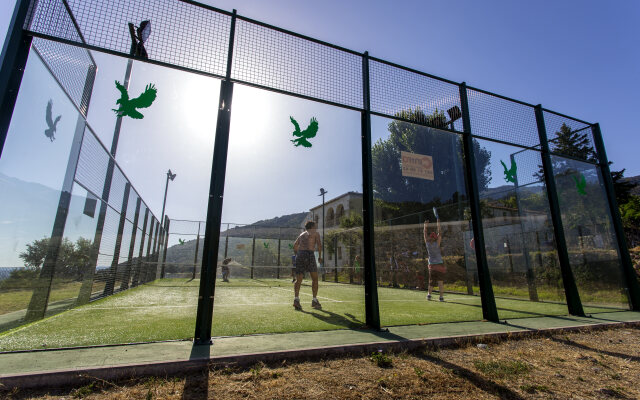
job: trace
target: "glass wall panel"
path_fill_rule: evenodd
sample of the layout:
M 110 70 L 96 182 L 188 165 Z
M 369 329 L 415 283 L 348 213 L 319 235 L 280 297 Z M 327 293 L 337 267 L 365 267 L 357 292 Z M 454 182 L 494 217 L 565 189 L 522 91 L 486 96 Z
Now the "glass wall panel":
M 193 275 L 196 250 L 184 252 L 184 246 L 177 239 L 188 239 L 195 246 L 198 229 L 183 234 L 195 233 L 194 237 L 161 232 L 158 228 L 167 182 L 166 213 L 172 221 L 177 220 L 204 221 L 206 216 L 219 93 L 219 80 L 134 61 L 129 88 L 119 87 L 113 81 L 124 82 L 125 69 L 130 60 L 93 52 L 98 66 L 96 88 L 90 109 L 90 121 L 83 137 L 62 244 L 62 250 L 49 286 L 47 315 L 62 310 L 68 311 L 0 336 L 0 350 L 10 350 L 124 343 L 171 339 L 188 339 L 193 336 L 200 276 Z M 33 53 L 24 79 L 12 127 L 0 161 L 2 184 L 21 182 L 21 190 L 1 190 L 2 196 L 13 193 L 13 204 L 21 204 L 24 212 L 13 210 L 14 217 L 24 215 L 17 230 L 0 229 L 5 244 L 14 243 L 0 258 L 7 260 L 7 279 L 21 264 L 20 254 L 28 250 L 27 245 L 46 241 L 51 234 L 78 114 L 64 96 L 55 81 Z M 13 285 L 8 299 L 2 297 L 8 287 L 0 273 L 0 314 L 25 315 L 33 291 L 30 285 Z M 150 104 L 129 110 L 118 125 L 115 109 L 123 110 L 126 98 L 146 97 Z M 54 118 L 61 114 L 54 140 L 46 131 L 45 112 L 50 101 Z M 21 282 L 32 281 L 42 263 L 35 257 L 33 267 L 20 269 Z M 102 198 L 110 164 L 114 172 L 108 188 L 109 198 Z M 164 258 L 164 237 L 169 241 L 167 255 L 174 254 L 170 265 Z M 42 120 L 32 118 L 35 103 L 42 107 Z M 142 199 L 138 221 L 134 221 L 138 196 Z M 115 133 L 120 133 L 116 148 L 111 146 Z M 109 157 L 110 150 L 116 151 L 115 164 Z M 132 186 L 125 200 L 127 183 Z M 23 154 L 34 155 L 29 161 Z M 99 226 L 103 234 L 95 235 Z
M 71 149 L 79 113 L 46 69 L 38 55 L 33 51 L 27 63 L 0 161 L 0 262 L 0 333 L 22 324 L 30 304 L 34 312 L 40 316 L 59 312 L 58 308 L 46 309 L 46 303 L 66 301 L 67 294 L 75 290 L 56 277 L 53 281 L 55 289 L 53 294 L 49 292 L 49 278 L 42 271 L 45 255 L 49 245 Z M 37 299 L 32 304 L 34 288 L 39 288 Z M 6 346 L 0 340 L 0 350 Z
M 595 312 L 615 308 L 629 309 L 627 287 L 622 272 L 615 233 L 613 229 L 605 191 L 600 170 L 595 165 L 558 156 L 552 156 L 552 162 L 571 265 L 582 303 L 586 306 L 584 312 Z
M 229 245 L 220 249 L 215 305 L 213 315 L 213 335 L 220 335 L 341 329 L 361 326 L 364 322 L 364 288 L 344 278 L 354 266 L 362 236 L 362 186 L 360 128 L 360 113 L 238 85 L 234 88 L 227 170 L 225 185 L 221 240 Z M 299 249 L 296 262 L 304 272 L 298 296 L 301 310 L 294 309 L 295 287 L 291 271 L 294 241 L 302 231 L 306 221 L 316 221 L 319 240 L 324 243 L 324 261 L 319 258 L 322 245 L 318 248 L 312 240 Z M 337 282 L 334 261 L 328 258 L 336 241 L 342 250 Z M 318 277 L 317 303 L 313 302 L 313 277 L 317 271 Z M 327 191 L 323 198 L 320 187 Z
M 453 133 L 409 123 L 376 117 L 372 122 L 372 156 L 375 224 L 375 252 L 381 320 L 382 325 L 395 325 L 474 320 L 483 319 L 474 259 L 470 255 L 470 218 L 464 174 L 461 137 Z M 444 115 L 438 112 L 428 116 L 418 110 L 414 112 L 416 120 L 445 119 Z
M 483 140 L 477 140 L 476 158 L 487 161 L 477 177 L 484 184 L 480 194 L 483 229 L 488 263 L 493 289 L 500 318 L 517 318 L 544 315 L 566 315 L 568 312 L 554 236 L 540 153 L 534 150 L 528 150 Z

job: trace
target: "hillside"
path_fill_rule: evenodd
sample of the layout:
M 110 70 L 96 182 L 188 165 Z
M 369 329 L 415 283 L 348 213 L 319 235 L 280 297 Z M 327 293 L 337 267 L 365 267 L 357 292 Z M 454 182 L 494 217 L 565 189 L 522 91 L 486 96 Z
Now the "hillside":
M 277 265 L 277 255 L 278 237 L 281 237 L 281 265 L 287 265 L 287 261 L 291 254 L 290 246 L 301 231 L 301 226 L 307 213 L 301 212 L 259 221 L 253 224 L 232 228 L 221 233 L 219 252 L 219 258 L 223 257 L 225 253 L 226 236 L 229 237 L 227 247 L 227 257 L 231 257 L 237 262 L 243 265 L 250 265 L 253 248 L 253 241 L 254 233 L 256 238 L 255 251 L 255 265 Z M 167 263 L 183 263 L 188 264 L 194 262 L 196 249 L 196 238 L 180 244 L 174 245 L 167 249 Z M 202 237 L 198 245 L 198 257 L 197 262 L 201 262 L 204 242 Z

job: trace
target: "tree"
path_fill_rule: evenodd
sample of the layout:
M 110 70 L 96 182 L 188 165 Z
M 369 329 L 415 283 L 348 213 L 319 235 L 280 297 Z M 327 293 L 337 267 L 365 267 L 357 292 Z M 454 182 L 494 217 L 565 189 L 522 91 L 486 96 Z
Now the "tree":
M 628 201 L 624 204 L 620 205 L 620 209 L 622 221 L 625 228 L 637 228 L 640 224 L 640 196 L 630 195 Z
M 572 131 L 570 126 L 563 123 L 560 129 L 554 133 L 555 137 L 549 140 L 549 148 L 560 157 L 551 157 L 553 173 L 555 175 L 568 175 L 580 170 L 580 166 L 581 162 L 576 160 L 583 160 L 586 162 L 597 162 L 596 154 L 590 140 L 589 130 Z M 534 173 L 534 177 L 540 180 L 544 181 L 544 173 L 542 165 L 540 164 L 538 172 Z M 564 158 L 561 156 L 572 157 L 570 158 Z
M 63 277 L 73 277 L 79 279 L 82 272 L 88 265 L 91 259 L 92 244 L 91 240 L 80 237 L 74 245 L 68 238 L 63 238 L 60 247 L 56 264 L 56 276 Z M 35 240 L 30 244 L 26 244 L 26 250 L 18 255 L 24 262 L 26 268 L 38 270 L 42 265 L 48 250 L 50 238 L 44 238 Z
M 386 140 L 379 139 L 372 147 L 372 166 L 374 195 L 377 207 L 382 210 L 383 219 L 403 215 L 430 207 L 456 201 L 464 196 L 465 188 L 463 173 L 464 169 L 461 138 L 457 134 L 443 132 L 437 129 L 402 121 L 394 120 L 388 124 L 389 135 Z M 401 151 L 431 156 L 433 161 L 434 180 L 429 180 L 402 176 Z M 473 148 L 475 153 L 478 184 L 480 190 L 486 189 L 491 179 L 489 164 L 491 153 L 480 146 L 479 142 L 474 139 Z M 420 108 L 398 112 L 396 116 L 404 120 L 426 123 L 432 126 L 445 126 L 446 119 L 443 112 L 436 110 L 432 115 L 426 115 Z
M 43 262 L 46 255 L 47 250 L 49 242 L 49 238 L 45 238 L 36 240 L 31 244 L 26 245 L 27 250 L 19 254 L 19 258 L 23 260 L 26 268 L 33 269 L 39 269 Z
M 611 170 L 611 175 L 613 182 L 616 199 L 619 206 L 625 204 L 630 201 L 632 196 L 631 192 L 637 185 L 633 182 L 624 180 L 624 173 L 627 169 L 623 169 L 619 171 L 615 171 Z

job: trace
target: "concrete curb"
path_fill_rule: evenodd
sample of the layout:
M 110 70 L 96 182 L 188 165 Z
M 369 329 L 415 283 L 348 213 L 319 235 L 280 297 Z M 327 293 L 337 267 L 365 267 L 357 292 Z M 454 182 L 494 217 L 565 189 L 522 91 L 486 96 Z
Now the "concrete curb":
M 73 386 L 80 386 L 98 380 L 104 380 L 113 382 L 126 379 L 156 376 L 161 377 L 230 366 L 245 367 L 261 362 L 268 364 L 285 361 L 300 361 L 368 354 L 381 350 L 385 352 L 413 351 L 427 347 L 455 347 L 483 342 L 493 342 L 509 339 L 522 339 L 575 331 L 607 329 L 613 327 L 631 327 L 640 326 L 640 320 L 631 322 L 611 322 L 544 329 L 489 333 L 418 339 L 396 340 L 290 350 L 252 353 L 185 360 L 177 360 L 139 364 L 133 364 L 61 370 L 0 376 L 0 389 L 9 390 L 16 388 L 47 388 Z

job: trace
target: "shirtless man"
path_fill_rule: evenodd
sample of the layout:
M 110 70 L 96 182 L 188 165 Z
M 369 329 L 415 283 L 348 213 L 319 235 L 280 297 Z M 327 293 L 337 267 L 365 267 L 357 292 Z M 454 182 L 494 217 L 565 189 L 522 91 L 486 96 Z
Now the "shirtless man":
M 317 247 L 319 254 L 319 262 L 322 262 L 322 246 L 320 236 L 317 230 L 316 224 L 312 221 L 307 221 L 305 225 L 305 232 L 300 234 L 294 243 L 293 250 L 296 255 L 295 262 L 295 271 L 297 279 L 294 286 L 295 296 L 293 305 L 296 310 L 302 310 L 299 298 L 299 294 L 300 288 L 305 272 L 309 272 L 312 280 L 312 291 L 313 297 L 311 305 L 313 308 L 320 309 L 322 308 L 317 298 L 318 286 L 318 275 L 314 252 Z

